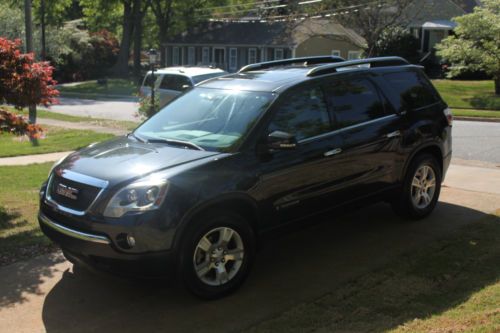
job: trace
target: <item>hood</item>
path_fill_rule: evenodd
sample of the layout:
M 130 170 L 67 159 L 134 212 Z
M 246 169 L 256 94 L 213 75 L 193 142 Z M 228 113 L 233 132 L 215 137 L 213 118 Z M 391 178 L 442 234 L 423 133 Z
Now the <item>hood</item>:
M 67 157 L 58 165 L 57 169 L 62 171 L 67 170 L 108 181 L 111 186 L 126 181 L 157 171 L 188 163 L 220 154 L 216 152 L 202 151 L 169 146 L 162 143 L 156 144 L 142 143 L 126 137 L 122 137 L 116 139 L 93 145 L 71 154 Z

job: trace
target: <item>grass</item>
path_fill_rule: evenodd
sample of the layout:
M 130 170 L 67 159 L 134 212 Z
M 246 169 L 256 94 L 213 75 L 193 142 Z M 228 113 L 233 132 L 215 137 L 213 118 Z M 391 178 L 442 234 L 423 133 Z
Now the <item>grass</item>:
M 378 332 L 386 331 L 395 332 L 500 332 L 500 218 L 496 216 L 489 216 L 468 226 L 446 239 L 437 241 L 431 246 L 411 254 L 400 257 L 383 268 L 360 277 L 315 300 L 298 305 L 272 318 L 248 328 L 247 332 Z
M 476 81 L 443 80 L 434 80 L 433 83 L 438 90 L 445 101 L 454 109 L 475 109 L 500 110 L 500 96 L 495 96 L 494 91 L 494 83 L 492 80 Z
M 6 157 L 57 152 L 74 150 L 86 146 L 91 143 L 108 139 L 114 136 L 109 134 L 98 133 L 86 130 L 68 130 L 63 128 L 57 127 L 44 126 L 46 138 L 38 140 L 38 146 L 34 146 L 26 137 L 20 137 L 9 134 L 0 134 L 0 157 Z
M 4 265 L 19 259 L 32 257 L 34 255 L 45 252 L 50 249 L 49 241 L 41 232 L 38 226 L 36 216 L 38 208 L 38 191 L 41 185 L 46 179 L 50 168 L 53 163 L 45 163 L 26 166 L 4 166 L 0 167 L 0 207 L 0 265 Z
M 58 86 L 57 88 L 61 93 L 63 95 L 67 93 L 76 94 L 83 94 L 87 95 L 91 94 L 106 95 L 119 95 L 128 97 L 132 97 L 137 93 L 138 89 L 137 85 L 133 81 L 122 79 L 108 79 L 108 84 L 98 84 L 96 80 L 84 82 L 76 85 L 64 86 Z
M 483 110 L 465 109 L 457 109 L 453 108 L 452 111 L 454 116 L 461 117 L 469 117 L 490 118 L 499 118 L 500 120 L 500 110 L 498 111 Z

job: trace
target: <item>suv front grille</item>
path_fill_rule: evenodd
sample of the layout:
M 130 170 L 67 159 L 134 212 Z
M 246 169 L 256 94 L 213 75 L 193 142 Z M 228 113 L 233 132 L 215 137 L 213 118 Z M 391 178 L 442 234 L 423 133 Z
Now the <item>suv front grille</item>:
M 62 206 L 78 211 L 83 211 L 87 210 L 96 198 L 101 190 L 101 188 L 63 178 L 54 174 L 50 182 L 48 192 L 51 200 Z

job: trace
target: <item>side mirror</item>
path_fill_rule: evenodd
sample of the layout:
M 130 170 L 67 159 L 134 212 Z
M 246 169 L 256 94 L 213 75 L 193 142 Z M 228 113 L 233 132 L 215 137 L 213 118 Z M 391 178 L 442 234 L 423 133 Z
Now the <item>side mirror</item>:
M 297 146 L 297 141 L 294 135 L 286 132 L 280 131 L 274 131 L 268 135 L 267 139 L 268 147 L 273 150 L 294 150 Z
M 187 90 L 191 88 L 191 85 L 185 84 L 181 87 L 182 91 Z

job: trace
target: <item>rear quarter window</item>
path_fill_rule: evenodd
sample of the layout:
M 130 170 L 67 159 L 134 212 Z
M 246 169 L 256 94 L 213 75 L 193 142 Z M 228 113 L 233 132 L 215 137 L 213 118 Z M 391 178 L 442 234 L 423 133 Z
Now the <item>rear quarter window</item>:
M 389 83 L 394 92 L 399 95 L 404 106 L 410 109 L 418 109 L 439 102 L 440 98 L 431 83 L 420 73 L 412 71 L 401 72 L 385 74 L 384 77 Z
M 169 90 L 180 91 L 184 90 L 183 86 L 192 86 L 192 84 L 189 78 L 185 76 L 181 75 L 179 75 L 165 74 L 162 80 L 160 85 L 160 89 L 165 89 Z

